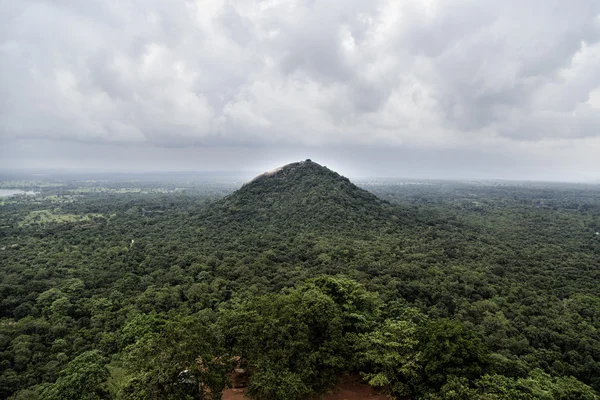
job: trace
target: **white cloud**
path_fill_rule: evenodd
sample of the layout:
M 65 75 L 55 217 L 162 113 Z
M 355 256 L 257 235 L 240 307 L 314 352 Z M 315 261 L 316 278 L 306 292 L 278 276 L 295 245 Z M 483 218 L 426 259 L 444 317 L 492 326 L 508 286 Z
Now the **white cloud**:
M 213 0 L 209 1 L 110 0 L 85 2 L 63 0 L 2 3 L 0 17 L 0 135 L 4 140 L 40 138 L 98 143 L 144 143 L 157 146 L 248 144 L 414 146 L 422 148 L 459 148 L 518 153 L 524 145 L 531 153 L 553 154 L 553 142 L 584 152 L 597 143 L 600 114 L 600 18 L 600 3 L 594 0 L 553 3 L 550 7 L 546 1 L 506 2 L 460 0 L 292 1 Z

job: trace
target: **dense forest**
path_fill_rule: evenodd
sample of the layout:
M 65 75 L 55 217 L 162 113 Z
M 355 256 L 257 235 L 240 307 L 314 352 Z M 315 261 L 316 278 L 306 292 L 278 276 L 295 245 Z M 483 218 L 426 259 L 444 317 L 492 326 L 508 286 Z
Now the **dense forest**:
M 353 373 L 389 397 L 401 399 L 598 399 L 600 394 L 600 186 L 504 182 L 468 183 L 422 181 L 362 182 L 359 187 L 332 171 L 309 160 L 288 165 L 240 186 L 218 182 L 170 183 L 143 181 L 102 182 L 54 180 L 20 182 L 18 187 L 35 190 L 39 194 L 0 198 L 0 397 L 14 400 L 103 399 L 218 399 L 231 382 L 231 370 L 243 370 L 247 377 L 246 396 L 256 399 L 311 399 L 331 391 L 340 377 Z M 1 187 L 16 186 L 6 180 Z

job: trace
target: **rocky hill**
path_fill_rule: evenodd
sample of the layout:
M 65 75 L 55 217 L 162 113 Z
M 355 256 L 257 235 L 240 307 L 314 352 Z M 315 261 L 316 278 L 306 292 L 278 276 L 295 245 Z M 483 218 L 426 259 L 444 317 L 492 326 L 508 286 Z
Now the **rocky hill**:
M 392 224 L 398 218 L 393 215 L 391 206 L 371 193 L 356 186 L 347 178 L 311 160 L 307 160 L 289 164 L 258 176 L 244 185 L 238 190 L 218 203 L 212 211 L 214 217 L 219 218 L 221 222 L 230 222 L 255 227 L 294 227 L 300 229 L 306 228 L 324 230 L 339 228 L 355 228 L 370 229 Z

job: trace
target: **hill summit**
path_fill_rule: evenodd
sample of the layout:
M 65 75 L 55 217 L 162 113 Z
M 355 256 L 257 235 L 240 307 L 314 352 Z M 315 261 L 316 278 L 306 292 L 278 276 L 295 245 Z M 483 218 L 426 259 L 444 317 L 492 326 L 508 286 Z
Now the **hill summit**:
M 240 222 L 257 223 L 266 223 L 270 225 L 326 227 L 363 225 L 374 220 L 389 220 L 389 204 L 371 193 L 351 183 L 349 179 L 308 159 L 304 161 L 291 163 L 260 175 L 245 184 L 238 190 L 221 201 L 219 206 L 224 218 Z

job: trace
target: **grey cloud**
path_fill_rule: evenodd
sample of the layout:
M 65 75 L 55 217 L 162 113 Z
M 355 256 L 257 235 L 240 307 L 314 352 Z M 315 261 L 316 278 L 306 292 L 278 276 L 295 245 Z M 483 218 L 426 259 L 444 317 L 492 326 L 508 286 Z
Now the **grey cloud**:
M 494 151 L 499 147 L 508 155 L 534 142 L 540 155 L 565 140 L 575 148 L 599 137 L 600 105 L 592 101 L 589 94 L 600 87 L 600 3 L 594 0 L 506 2 L 461 0 L 307 1 L 271 2 L 244 0 L 187 1 L 131 0 L 32 0 L 0 4 L 0 141 L 37 139 L 97 143 L 118 143 L 169 148 L 216 146 L 360 146 L 421 149 L 460 148 L 464 151 Z

